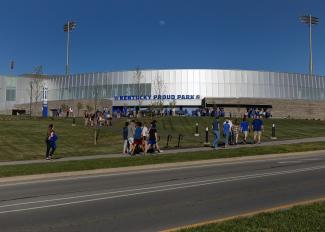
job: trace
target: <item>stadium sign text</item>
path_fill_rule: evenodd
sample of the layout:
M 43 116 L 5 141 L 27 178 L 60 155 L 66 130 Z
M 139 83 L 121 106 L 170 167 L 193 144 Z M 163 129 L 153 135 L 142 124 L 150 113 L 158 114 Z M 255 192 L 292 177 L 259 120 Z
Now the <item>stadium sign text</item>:
M 123 101 L 140 100 L 198 100 L 200 99 L 200 95 L 142 95 L 140 96 L 115 96 L 114 99 L 116 101 Z

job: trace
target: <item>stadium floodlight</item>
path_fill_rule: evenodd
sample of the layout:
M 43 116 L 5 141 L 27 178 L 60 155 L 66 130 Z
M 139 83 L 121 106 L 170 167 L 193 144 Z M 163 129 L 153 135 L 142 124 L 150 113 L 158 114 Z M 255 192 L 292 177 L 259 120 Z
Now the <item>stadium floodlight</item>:
M 70 32 L 75 29 L 76 25 L 77 24 L 73 21 L 69 21 L 65 24 L 64 25 L 64 32 L 67 32 L 67 37 L 66 54 L 66 75 L 67 77 L 70 73 L 69 60 L 69 54 L 70 38 Z
M 319 22 L 319 18 L 310 15 L 300 16 L 299 18 L 301 22 L 309 25 L 309 74 L 312 75 L 313 75 L 313 67 L 312 50 L 312 25 L 317 25 Z

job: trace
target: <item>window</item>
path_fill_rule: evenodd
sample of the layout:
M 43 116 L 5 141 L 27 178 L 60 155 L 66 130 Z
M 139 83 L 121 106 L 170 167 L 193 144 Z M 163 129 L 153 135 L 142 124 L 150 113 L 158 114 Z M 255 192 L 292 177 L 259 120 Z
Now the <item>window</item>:
M 6 91 L 6 101 L 16 101 L 16 89 L 14 88 L 7 88 Z

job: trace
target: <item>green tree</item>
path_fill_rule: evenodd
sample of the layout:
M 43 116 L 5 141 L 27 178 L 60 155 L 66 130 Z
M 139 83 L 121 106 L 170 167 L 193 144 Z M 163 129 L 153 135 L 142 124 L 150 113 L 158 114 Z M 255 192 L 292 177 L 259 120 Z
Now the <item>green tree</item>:
M 79 113 L 82 108 L 83 108 L 83 104 L 80 102 L 77 103 L 78 116 L 79 118 Z
M 133 76 L 135 87 L 134 91 L 135 91 L 134 95 L 138 96 L 142 96 L 146 93 L 144 93 L 143 81 L 144 77 L 141 70 L 139 66 L 137 66 Z M 140 115 L 140 111 L 143 100 L 142 100 L 139 98 L 138 97 L 137 104 L 137 117 L 141 116 Z
M 86 105 L 86 108 L 88 112 L 91 112 L 93 109 L 93 107 L 89 105 Z
M 161 96 L 165 94 L 166 88 L 166 86 L 162 77 L 157 73 L 155 80 L 153 84 L 153 87 L 154 93 L 159 97 L 155 99 L 151 102 L 151 104 L 154 110 L 158 110 L 158 112 L 162 113 L 164 106 L 164 99 L 161 98 Z

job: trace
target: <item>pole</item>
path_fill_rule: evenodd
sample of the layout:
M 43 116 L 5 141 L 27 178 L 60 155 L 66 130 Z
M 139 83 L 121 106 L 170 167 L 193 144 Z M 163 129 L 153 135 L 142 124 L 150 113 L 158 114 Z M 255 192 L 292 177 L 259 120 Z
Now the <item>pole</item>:
M 209 146 L 210 145 L 209 140 L 209 131 L 208 127 L 206 127 L 205 134 L 205 139 L 204 146 Z
M 33 88 L 33 84 L 31 80 L 30 83 L 30 118 L 32 115 L 32 98 L 33 90 L 32 92 Z
M 275 134 L 275 125 L 273 122 L 272 127 L 272 132 L 271 139 L 274 139 L 272 140 L 276 139 L 277 139 L 277 138 Z
M 167 137 L 167 141 L 166 148 L 168 148 L 169 144 L 170 140 L 171 142 L 172 136 L 173 135 L 168 135 Z
M 178 146 L 176 147 L 180 148 L 180 141 L 183 140 L 183 135 L 181 134 L 179 134 L 178 139 Z
M 200 135 L 199 134 L 198 128 L 199 124 L 197 123 L 196 122 L 196 126 L 195 135 L 196 137 Z
M 70 23 L 68 20 L 67 26 L 68 24 L 67 29 L 67 38 L 66 53 L 66 76 L 70 75 L 69 74 L 69 52 L 70 36 L 69 37 L 70 29 Z
M 313 67 L 312 52 L 312 19 L 310 14 L 309 17 L 309 39 L 310 45 L 309 43 L 310 49 L 310 61 L 309 64 L 310 62 L 309 66 L 310 64 L 309 69 L 310 75 L 313 75 Z
M 47 98 L 48 93 L 48 89 L 45 85 L 45 87 L 43 87 L 43 99 L 42 116 L 44 117 L 48 117 L 48 96 Z

